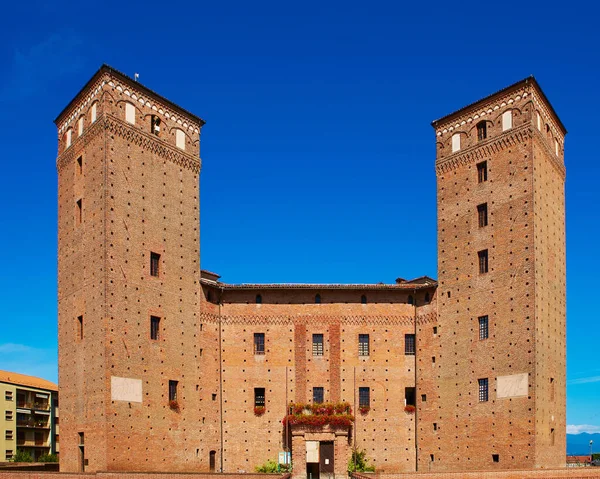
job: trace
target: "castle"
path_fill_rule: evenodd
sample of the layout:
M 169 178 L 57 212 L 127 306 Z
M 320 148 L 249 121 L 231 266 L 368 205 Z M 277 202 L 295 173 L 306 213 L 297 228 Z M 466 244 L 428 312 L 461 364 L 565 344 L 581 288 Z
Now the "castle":
M 353 447 L 363 451 L 377 470 L 389 472 L 556 468 L 565 463 L 565 282 L 564 137 L 567 132 L 535 79 L 530 77 L 433 122 L 437 151 L 438 281 L 425 277 L 388 284 L 228 284 L 200 267 L 199 216 L 200 134 L 203 120 L 114 69 L 103 65 L 55 120 L 58 130 L 58 293 L 62 471 L 253 471 L 256 466 L 291 452 L 294 477 L 344 477 Z

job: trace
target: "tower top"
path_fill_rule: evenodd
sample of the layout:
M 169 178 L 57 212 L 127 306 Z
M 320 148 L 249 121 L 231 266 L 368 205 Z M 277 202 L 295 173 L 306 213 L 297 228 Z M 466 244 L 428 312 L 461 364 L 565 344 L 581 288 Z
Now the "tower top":
M 118 82 L 129 88 L 137 93 L 146 97 L 145 101 L 153 100 L 161 104 L 166 108 L 184 117 L 190 122 L 195 123 L 200 128 L 205 124 L 204 120 L 162 96 L 125 74 L 104 63 L 90 79 L 59 114 L 54 121 L 57 127 L 61 130 L 64 123 L 69 121 L 72 115 L 77 114 L 76 110 L 81 103 L 81 100 L 86 101 L 88 94 L 94 95 L 103 83 L 100 80 L 105 76 L 107 82 L 114 81 Z M 138 101 L 142 100 L 141 96 Z M 100 85 L 96 84 L 100 81 Z
M 473 116 L 477 116 L 478 110 L 495 109 L 505 107 L 501 102 L 512 103 L 515 101 L 514 95 L 519 100 L 530 95 L 545 107 L 564 137 L 567 131 L 539 84 L 533 75 L 532 75 L 483 98 L 430 123 L 438 133 L 448 127 L 452 128 L 452 123 L 459 123 L 464 120 L 466 121 Z

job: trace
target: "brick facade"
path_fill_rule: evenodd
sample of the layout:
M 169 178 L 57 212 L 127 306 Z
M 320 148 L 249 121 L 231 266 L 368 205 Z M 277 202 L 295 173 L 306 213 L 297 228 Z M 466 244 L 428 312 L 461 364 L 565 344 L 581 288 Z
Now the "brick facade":
M 293 451 L 294 476 L 306 475 L 303 445 L 306 440 L 334 441 L 335 477 L 343 477 L 352 447 L 364 448 L 371 463 L 384 472 L 560 466 L 565 461 L 564 315 L 564 205 L 562 156 L 552 157 L 555 137 L 563 150 L 564 130 L 534 80 L 527 80 L 435 123 L 438 141 L 439 284 L 428 278 L 385 284 L 345 285 L 231 285 L 221 282 L 216 274 L 200 270 L 199 225 L 200 119 L 105 65 L 58 117 L 59 235 L 59 383 L 61 398 L 61 471 L 197 471 L 250 472 L 285 449 Z M 345 434 L 324 429 L 286 431 L 282 423 L 290 402 L 312 403 L 314 388 L 323 388 L 325 402 L 349 402 L 357 419 Z M 490 108 L 487 138 L 477 142 L 473 112 Z M 487 247 L 490 271 L 478 276 L 477 252 Z M 488 226 L 478 229 L 476 205 L 488 201 Z M 489 378 L 489 402 L 478 402 L 477 379 Z M 482 314 L 489 317 L 489 339 L 479 341 L 477 321 Z M 452 138 L 455 123 L 461 127 L 461 150 L 450 154 Z M 359 413 L 359 388 L 369 388 L 369 409 Z M 476 163 L 487 160 L 488 181 L 478 184 Z M 512 128 L 503 131 L 499 122 L 510 104 Z M 506 376 L 501 390 L 510 397 L 500 400 L 495 393 L 496 376 Z M 264 414 L 254 414 L 255 399 L 264 390 Z M 255 334 L 264 335 L 264 350 L 255 350 Z M 516 379 L 524 372 L 527 376 L 525 397 Z M 544 132 L 536 130 L 537 111 L 543 114 Z M 314 335 L 323 335 L 322 353 L 313 342 Z M 492 462 L 492 453 L 501 455 L 499 465 Z

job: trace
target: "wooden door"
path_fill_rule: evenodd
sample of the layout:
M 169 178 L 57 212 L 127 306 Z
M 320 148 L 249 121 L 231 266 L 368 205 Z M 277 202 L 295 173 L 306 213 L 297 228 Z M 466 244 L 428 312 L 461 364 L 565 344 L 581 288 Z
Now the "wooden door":
M 320 472 L 321 476 L 325 479 L 330 475 L 333 477 L 334 469 L 334 443 L 331 441 L 324 442 L 320 442 Z

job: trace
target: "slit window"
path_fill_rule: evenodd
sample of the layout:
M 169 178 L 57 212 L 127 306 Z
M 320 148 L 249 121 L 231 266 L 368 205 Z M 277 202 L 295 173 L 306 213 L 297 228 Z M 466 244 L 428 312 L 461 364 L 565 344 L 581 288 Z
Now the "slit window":
M 83 201 L 84 200 L 80 199 L 76 201 L 77 208 L 76 212 L 77 224 L 81 224 L 82 222 L 82 205 Z
M 79 156 L 77 160 L 77 164 L 78 174 L 81 175 L 83 173 L 82 168 L 82 156 Z
M 160 322 L 161 318 L 157 316 L 151 316 L 150 319 L 150 339 L 153 340 L 159 340 L 160 338 Z
M 265 407 L 265 388 L 254 388 L 254 406 L 257 407 Z
M 359 356 L 369 356 L 369 334 L 359 334 L 359 338 L 358 351 Z
M 487 161 L 484 161 L 477 164 L 478 183 L 481 183 L 487 181 Z
M 84 338 L 84 321 L 83 323 L 84 318 L 83 315 L 81 315 L 77 317 L 78 337 L 81 340 L 85 339 Z
M 169 401 L 177 401 L 178 397 L 178 381 L 173 380 L 169 380 L 169 391 L 168 389 L 169 397 Z
M 359 390 L 359 407 L 370 407 L 370 388 L 368 387 L 360 387 Z
M 313 334 L 312 339 L 312 348 L 313 356 L 323 356 L 324 352 L 323 345 L 324 338 L 323 334 Z
M 488 272 L 488 251 L 487 249 L 478 252 L 479 272 L 481 274 L 489 273 Z
M 264 355 L 265 353 L 265 333 L 254 333 L 254 354 L 257 355 Z
M 485 121 L 482 121 L 477 124 L 477 133 L 478 141 L 481 141 L 487 138 L 487 126 Z
M 479 339 L 482 340 L 488 339 L 489 335 L 489 327 L 488 316 L 486 315 L 487 316 L 482 316 L 478 318 L 479 324 Z
M 316 404 L 320 404 L 324 402 L 324 387 L 313 387 L 313 403 Z
M 478 221 L 479 227 L 484 227 L 488 225 L 488 212 L 487 203 L 485 203 L 477 206 L 478 217 Z
M 554 378 L 550 378 L 550 400 L 553 401 L 554 401 L 555 397 L 555 387 Z
M 157 253 L 151 252 L 150 255 L 150 275 L 154 277 L 159 277 L 160 265 L 160 259 L 161 255 Z
M 415 355 L 415 334 L 405 334 L 405 355 Z
M 482 379 L 478 379 L 479 393 L 479 402 L 487 402 L 489 398 L 488 383 L 488 378 L 480 378 Z

